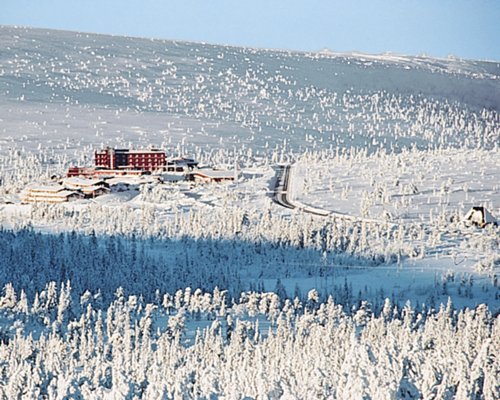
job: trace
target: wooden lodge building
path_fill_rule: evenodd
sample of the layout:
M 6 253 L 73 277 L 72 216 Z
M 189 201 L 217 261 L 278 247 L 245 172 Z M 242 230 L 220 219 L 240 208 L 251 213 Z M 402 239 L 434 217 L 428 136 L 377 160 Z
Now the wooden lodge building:
M 101 195 L 106 194 L 110 192 L 109 185 L 107 182 L 101 179 L 87 179 L 76 177 L 71 177 L 63 180 L 63 186 L 70 190 L 74 190 L 82 192 L 86 198 L 94 198 Z
M 60 203 L 72 201 L 81 199 L 85 197 L 83 193 L 76 191 L 69 190 L 60 185 L 51 185 L 49 186 L 35 186 L 26 188 L 21 195 L 21 201 L 24 203 L 33 203 L 37 202 L 52 203 Z

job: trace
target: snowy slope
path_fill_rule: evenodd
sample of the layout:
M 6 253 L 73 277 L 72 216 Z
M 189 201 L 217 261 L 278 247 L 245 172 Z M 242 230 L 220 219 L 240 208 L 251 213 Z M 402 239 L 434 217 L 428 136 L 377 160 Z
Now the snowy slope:
M 291 149 L 342 147 L 399 148 L 415 144 L 422 148 L 459 145 L 491 147 L 498 143 L 500 99 L 500 64 L 491 62 L 384 55 L 335 54 L 330 52 L 300 53 L 217 46 L 198 43 L 188 43 L 0 26 L 0 143 L 8 147 L 72 148 L 78 154 L 83 145 L 118 144 L 164 144 L 173 150 L 182 145 L 209 148 L 243 146 L 262 151 L 286 144 Z

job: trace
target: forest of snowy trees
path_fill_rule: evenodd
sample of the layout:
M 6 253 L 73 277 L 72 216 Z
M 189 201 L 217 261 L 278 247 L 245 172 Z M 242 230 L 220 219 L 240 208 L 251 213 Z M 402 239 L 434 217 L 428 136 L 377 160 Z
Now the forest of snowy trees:
M 101 291 L 108 302 L 117 286 L 123 286 L 128 292 L 142 295 L 148 300 L 152 300 L 154 291 L 171 291 L 191 285 L 212 291 L 215 286 L 229 290 L 232 297 L 238 297 L 240 292 L 258 284 L 263 279 L 276 279 L 293 276 L 327 276 L 334 273 L 330 266 L 333 261 L 338 266 L 363 265 L 375 267 L 381 264 L 394 262 L 395 258 L 386 260 L 383 252 L 378 255 L 358 249 L 359 243 L 353 243 L 353 237 L 361 234 L 350 229 L 326 228 L 308 236 L 304 245 L 301 231 L 297 234 L 296 243 L 288 242 L 285 235 L 274 240 L 262 238 L 254 242 L 243 239 L 190 235 L 184 234 L 161 238 L 138 238 L 133 235 L 127 237 L 115 235 L 82 235 L 75 232 L 55 234 L 40 233 L 28 228 L 16 231 L 0 230 L 0 282 L 4 284 L 12 282 L 18 290 L 23 289 L 30 298 L 49 281 L 63 282 L 70 280 L 75 291 L 81 294 L 84 290 Z M 335 287 L 329 287 L 328 292 L 333 291 Z
M 0 394 L 1 398 L 54 398 L 95 399 L 111 398 L 186 399 L 242 398 L 295 399 L 364 398 L 383 399 L 498 399 L 500 395 L 500 319 L 492 315 L 485 305 L 457 311 L 450 302 L 437 310 L 415 309 L 409 303 L 400 309 L 387 300 L 377 309 L 363 301 L 346 310 L 329 298 L 323 302 L 319 300 L 317 291 L 311 290 L 304 301 L 280 299 L 275 293 L 245 292 L 238 301 L 229 304 L 224 291 L 179 290 L 172 294 L 158 293 L 154 302 L 145 302 L 143 298 L 133 295 L 126 296 L 120 287 L 108 307 L 103 307 L 98 296 L 85 292 L 78 301 L 72 301 L 70 282 L 59 287 L 53 281 L 37 294 L 33 302 L 29 302 L 24 292 L 16 292 L 10 284 L 6 286 L 0 300 L 1 337 L 0 354 Z M 3 322 L 14 321 L 10 326 Z

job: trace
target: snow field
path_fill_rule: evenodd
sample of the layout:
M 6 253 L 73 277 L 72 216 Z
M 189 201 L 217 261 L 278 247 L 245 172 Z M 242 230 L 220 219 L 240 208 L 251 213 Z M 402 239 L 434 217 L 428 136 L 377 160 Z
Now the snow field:
M 309 205 L 354 216 L 391 221 L 398 223 L 421 222 L 431 224 L 438 219 L 447 219 L 455 214 L 457 218 L 462 218 L 471 207 L 477 205 L 485 206 L 495 214 L 500 215 L 500 186 L 497 179 L 500 169 L 500 155 L 497 149 L 490 151 L 479 150 L 449 149 L 450 150 L 427 151 L 413 150 L 395 154 L 378 153 L 371 155 L 361 152 L 354 157 L 323 155 L 316 153 L 303 155 L 294 167 L 294 200 Z

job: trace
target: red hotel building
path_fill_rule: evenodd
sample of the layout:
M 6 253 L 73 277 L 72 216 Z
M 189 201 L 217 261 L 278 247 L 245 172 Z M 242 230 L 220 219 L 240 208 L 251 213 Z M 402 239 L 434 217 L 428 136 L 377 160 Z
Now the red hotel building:
M 162 168 L 166 166 L 166 156 L 165 151 L 157 149 L 141 150 L 117 149 L 113 149 L 108 147 L 102 150 L 95 151 L 95 166 L 112 170 L 125 169 L 134 169 L 146 171 L 154 171 Z

